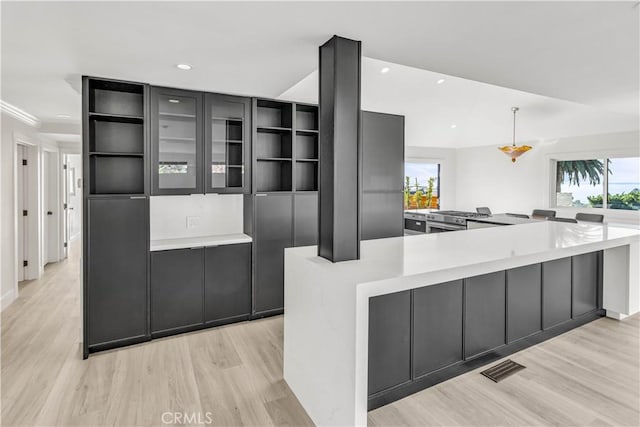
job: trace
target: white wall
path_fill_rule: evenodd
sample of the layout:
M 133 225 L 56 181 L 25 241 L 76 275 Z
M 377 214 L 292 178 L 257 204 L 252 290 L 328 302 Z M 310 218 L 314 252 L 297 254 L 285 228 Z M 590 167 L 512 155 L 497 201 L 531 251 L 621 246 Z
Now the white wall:
M 16 162 L 15 157 L 15 147 L 17 139 L 29 145 L 30 175 L 28 179 L 33 186 L 29 192 L 29 209 L 35 214 L 29 218 L 30 236 L 30 266 L 28 270 L 28 278 L 38 278 L 42 272 L 42 252 L 40 247 L 42 215 L 41 209 L 42 197 L 40 186 L 41 178 L 39 173 L 42 156 L 41 151 L 44 146 L 53 151 L 57 151 L 57 145 L 40 137 L 36 129 L 31 127 L 3 112 L 1 116 L 1 124 L 0 145 L 1 157 L 0 218 L 0 226 L 2 238 L 0 242 L 0 252 L 1 272 L 0 289 L 1 307 L 5 309 L 17 296 L 16 270 L 17 266 L 16 253 L 16 208 L 14 191 Z
M 14 189 L 15 183 L 15 147 L 17 139 L 32 145 L 29 150 L 30 169 L 32 173 L 28 180 L 33 183 L 39 183 L 38 166 L 40 157 L 39 150 L 42 142 L 35 129 L 3 112 L 1 117 L 2 123 L 2 131 L 0 135 L 0 144 L 2 167 L 2 183 L 0 199 L 0 227 L 2 231 L 1 249 L 2 277 L 0 284 L 0 297 L 2 301 L 1 307 L 4 308 L 16 299 L 17 293 L 16 270 L 17 266 L 16 253 L 16 209 Z M 31 253 L 30 277 L 38 277 L 40 270 L 40 248 L 36 245 Z M 38 213 L 39 201 L 36 184 L 36 191 L 29 191 L 30 207 L 34 213 Z M 31 234 L 35 236 L 36 242 L 40 228 L 40 221 L 36 215 L 29 224 Z
M 212 194 L 194 194 L 186 196 L 156 196 L 150 197 L 150 240 L 156 240 L 204 236 L 243 233 L 243 195 L 239 194 L 220 195 Z M 196 217 L 198 224 L 191 228 L 187 227 L 187 217 Z
M 431 162 L 440 164 L 440 209 L 454 209 L 456 202 L 456 150 L 448 148 L 405 146 L 405 161 L 410 161 L 414 160 Z
M 549 208 L 552 204 L 554 183 L 551 179 L 551 169 L 552 159 L 601 158 L 607 156 L 640 156 L 640 132 L 624 132 L 618 133 L 567 138 L 537 143 L 528 143 L 534 147 L 514 163 L 494 146 L 463 148 L 457 150 L 456 199 L 456 209 L 473 210 L 479 206 L 487 206 L 494 212 L 504 212 L 529 213 L 536 208 Z M 639 217 L 637 212 L 611 210 L 603 212 L 609 222 L 637 222 Z M 559 216 L 573 217 L 578 210 L 572 209 L 556 209 Z

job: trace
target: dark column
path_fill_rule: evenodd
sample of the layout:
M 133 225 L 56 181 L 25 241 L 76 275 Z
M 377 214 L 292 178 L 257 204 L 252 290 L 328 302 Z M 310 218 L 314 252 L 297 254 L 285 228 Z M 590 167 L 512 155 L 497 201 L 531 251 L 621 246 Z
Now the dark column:
M 320 47 L 319 70 L 319 115 L 320 119 L 319 134 L 319 240 L 318 251 L 319 255 L 333 262 L 359 259 L 360 245 L 359 233 L 361 140 L 360 129 L 361 42 L 334 36 Z

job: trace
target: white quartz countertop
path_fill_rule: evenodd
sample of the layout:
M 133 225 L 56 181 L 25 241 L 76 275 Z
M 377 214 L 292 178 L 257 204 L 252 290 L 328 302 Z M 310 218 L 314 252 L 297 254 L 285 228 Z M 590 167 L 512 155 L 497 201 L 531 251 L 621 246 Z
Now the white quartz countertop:
M 252 242 L 252 238 L 245 234 L 237 233 L 235 234 L 216 235 L 191 237 L 171 239 L 151 240 L 150 245 L 150 251 L 158 251 L 202 247 L 227 245 Z
M 627 244 L 640 241 L 640 231 L 628 228 L 614 227 L 607 224 L 581 223 L 575 224 L 546 221 L 537 221 L 512 227 L 496 227 L 440 233 L 415 235 L 366 241 L 361 241 L 361 260 L 333 263 L 318 256 L 316 246 L 286 249 L 286 253 L 293 258 L 301 258 L 310 263 L 316 268 L 338 278 L 340 282 L 358 286 L 366 283 L 372 294 L 383 294 L 396 290 L 397 280 L 401 279 L 404 285 L 400 288 L 411 288 L 413 281 L 427 285 L 488 272 L 502 270 Z M 371 288 L 371 282 L 380 282 Z M 416 279 L 407 281 L 407 277 Z

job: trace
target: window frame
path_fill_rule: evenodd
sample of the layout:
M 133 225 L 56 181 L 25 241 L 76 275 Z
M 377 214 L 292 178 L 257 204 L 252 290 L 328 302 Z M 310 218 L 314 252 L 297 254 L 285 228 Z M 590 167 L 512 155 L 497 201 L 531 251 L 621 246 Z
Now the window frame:
M 440 209 L 442 205 L 441 184 L 441 180 L 443 159 L 419 158 L 405 158 L 403 162 L 403 179 L 406 175 L 406 170 L 405 166 L 407 163 L 422 164 L 433 164 L 437 165 L 437 184 L 435 188 L 437 193 L 438 201 L 438 209 Z M 403 192 L 404 190 L 404 178 L 403 180 Z
M 640 210 L 614 209 L 609 208 L 607 195 L 609 179 L 608 175 L 609 167 L 607 159 L 619 158 L 640 157 L 640 153 L 624 149 L 616 150 L 599 150 L 576 152 L 553 153 L 547 155 L 546 169 L 546 174 L 548 178 L 547 197 L 549 207 L 559 209 L 575 212 L 585 211 L 596 213 L 605 213 L 611 217 L 618 217 L 622 219 L 636 218 L 640 216 Z M 600 159 L 604 160 L 605 170 L 602 185 L 603 207 L 573 207 L 557 206 L 557 196 L 555 190 L 555 180 L 558 161 L 585 160 L 591 160 L 594 159 Z

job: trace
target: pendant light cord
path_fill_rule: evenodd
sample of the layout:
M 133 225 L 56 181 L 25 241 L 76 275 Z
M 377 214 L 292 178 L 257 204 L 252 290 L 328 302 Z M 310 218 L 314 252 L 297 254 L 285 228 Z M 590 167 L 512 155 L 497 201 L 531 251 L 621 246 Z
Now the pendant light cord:
M 512 144 L 514 148 L 516 146 L 515 141 L 516 123 L 516 112 L 520 109 L 517 107 L 512 107 L 513 115 L 514 115 L 513 122 L 513 142 Z

